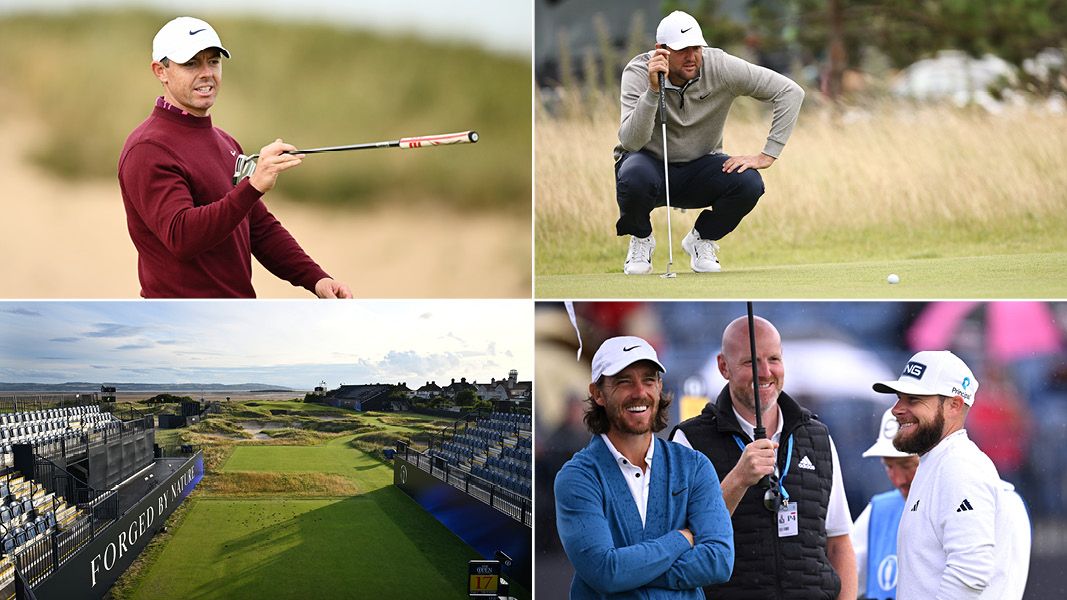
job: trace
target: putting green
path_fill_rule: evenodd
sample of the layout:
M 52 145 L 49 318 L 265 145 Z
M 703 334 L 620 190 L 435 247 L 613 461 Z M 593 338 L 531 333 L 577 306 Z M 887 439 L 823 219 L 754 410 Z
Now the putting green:
M 966 256 L 839 263 L 821 263 L 733 268 L 714 274 L 695 274 L 689 268 L 687 255 L 675 256 L 676 279 L 664 279 L 658 276 L 665 271 L 665 260 L 657 255 L 655 275 L 627 276 L 619 272 L 572 275 L 539 275 L 535 282 L 536 297 L 540 299 L 611 298 L 681 298 L 726 299 L 778 298 L 791 299 L 910 299 L 963 298 L 986 299 L 1067 297 L 1067 252 Z M 890 273 L 899 274 L 900 284 L 892 285 L 885 280 Z

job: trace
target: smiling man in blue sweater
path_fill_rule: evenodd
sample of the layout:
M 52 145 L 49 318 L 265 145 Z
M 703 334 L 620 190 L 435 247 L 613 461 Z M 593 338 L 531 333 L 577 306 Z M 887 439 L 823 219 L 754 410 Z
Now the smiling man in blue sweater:
M 662 366 L 654 349 L 642 338 L 626 336 L 607 339 L 593 357 L 589 405 L 584 419 L 593 436 L 589 444 L 562 467 L 555 480 L 557 529 L 566 552 L 576 571 L 571 587 L 571 598 L 705 598 L 701 587 L 727 581 L 731 575 L 734 558 L 732 527 L 715 470 L 705 456 L 688 448 L 655 437 L 653 433 L 664 429 L 670 398 L 663 395 Z

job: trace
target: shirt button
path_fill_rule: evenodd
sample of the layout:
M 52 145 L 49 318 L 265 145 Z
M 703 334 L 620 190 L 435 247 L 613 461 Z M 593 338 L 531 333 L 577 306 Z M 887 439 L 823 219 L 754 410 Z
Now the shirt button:
M 635 477 L 639 478 L 642 475 L 639 473 L 635 473 Z

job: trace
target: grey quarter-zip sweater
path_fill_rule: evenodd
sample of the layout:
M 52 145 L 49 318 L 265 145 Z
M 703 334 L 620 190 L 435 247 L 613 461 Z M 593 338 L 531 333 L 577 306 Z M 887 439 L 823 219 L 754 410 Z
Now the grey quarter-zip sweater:
M 773 104 L 772 123 L 762 153 L 778 158 L 796 123 L 804 95 L 803 89 L 792 80 L 769 69 L 750 63 L 716 48 L 705 47 L 702 51 L 702 65 L 698 77 L 679 88 L 668 85 L 666 89 L 668 156 L 669 162 L 688 162 L 709 154 L 722 153 L 724 125 L 732 102 L 739 96 L 747 96 Z M 657 123 L 658 95 L 648 87 L 648 63 L 653 53 L 645 52 L 633 58 L 624 69 L 621 82 L 621 125 L 619 133 L 620 144 L 614 148 L 616 162 L 626 153 L 644 150 L 661 159 L 663 144 L 661 130 Z

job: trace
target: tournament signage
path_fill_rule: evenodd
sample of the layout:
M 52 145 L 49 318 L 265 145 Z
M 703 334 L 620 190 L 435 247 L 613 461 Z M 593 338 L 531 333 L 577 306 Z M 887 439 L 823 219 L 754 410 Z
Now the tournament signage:
M 500 562 L 496 560 L 471 560 L 468 567 L 469 575 L 468 593 L 470 598 L 478 598 L 483 597 L 496 598 L 500 580 L 500 573 L 501 569 Z
M 203 476 L 203 456 L 197 453 L 115 522 L 97 533 L 96 538 L 87 544 L 55 573 L 34 589 L 37 598 L 96 599 L 101 598 L 144 548 L 166 519 L 189 494 Z

